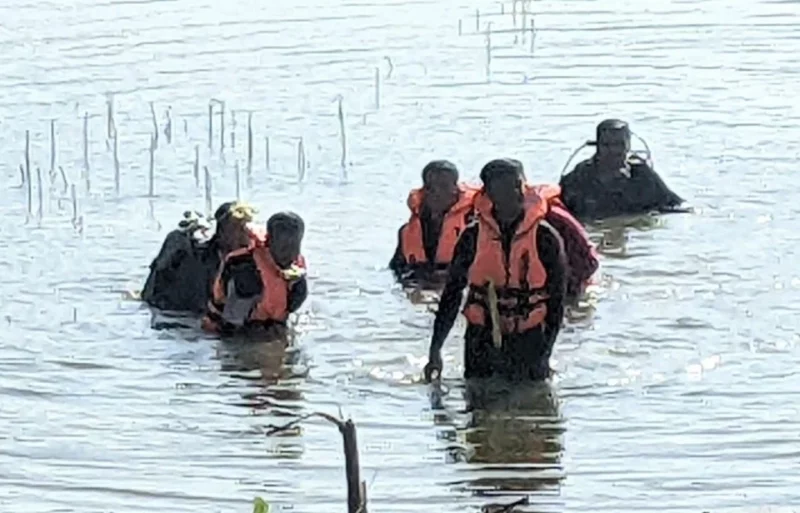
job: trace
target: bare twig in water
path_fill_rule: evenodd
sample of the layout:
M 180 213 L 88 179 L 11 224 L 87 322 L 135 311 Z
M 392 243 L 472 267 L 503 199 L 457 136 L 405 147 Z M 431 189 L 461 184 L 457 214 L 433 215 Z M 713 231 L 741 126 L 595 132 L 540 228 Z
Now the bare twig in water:
M 377 66 L 375 69 L 375 106 L 376 110 L 380 109 L 380 93 L 381 83 L 380 70 Z
M 200 163 L 199 150 L 199 145 L 195 145 L 195 157 L 193 171 L 195 182 L 196 187 L 199 187 L 199 167 Z
M 239 161 L 238 158 L 235 162 L 235 185 L 236 199 L 238 202 L 241 198 L 240 189 L 240 170 Z
M 532 55 L 534 54 L 535 50 L 535 43 L 536 35 L 535 24 L 535 20 L 532 14 L 530 22 L 531 42 L 530 50 Z
M 154 167 L 155 153 L 157 145 L 158 136 L 157 131 L 150 135 L 149 158 L 149 197 L 154 197 Z
M 517 25 L 517 4 L 518 0 L 512 0 L 512 18 L 513 26 L 516 27 Z
M 185 118 L 183 121 L 184 135 L 188 135 L 188 122 Z
M 73 212 L 72 222 L 74 226 L 77 226 L 78 218 L 78 207 L 77 198 L 76 187 L 73 183 L 70 188 L 71 190 L 71 198 L 72 202 Z
M 521 0 L 521 7 L 522 13 L 521 11 L 522 16 L 520 28 L 521 36 L 521 41 L 524 45 L 525 41 L 527 28 L 527 13 L 526 0 Z
M 481 508 L 482 513 L 510 513 L 514 511 L 517 506 L 524 506 L 530 504 L 528 495 L 511 503 L 503 505 L 488 505 Z
M 63 183 L 63 194 L 66 195 L 69 189 L 69 185 L 67 177 L 63 167 L 59 165 L 59 169 L 60 173 Z
M 210 152 L 213 148 L 213 101 L 209 102 L 208 109 L 208 146 Z
M 388 56 L 384 56 L 384 58 L 387 62 L 389 66 L 389 68 L 387 74 L 385 78 L 390 79 L 394 70 L 394 66 L 392 61 L 390 57 Z
M 231 112 L 231 149 L 235 149 L 236 135 L 236 111 L 232 109 Z
M 86 187 L 86 191 L 89 192 L 91 183 L 90 180 L 89 148 L 89 138 L 88 129 L 89 121 L 89 116 L 88 111 L 84 113 L 83 132 L 83 148 L 84 170 L 84 176 Z
M 462 21 L 460 18 L 458 21 L 458 34 L 460 37 L 463 33 L 462 25 Z
M 210 173 L 208 167 L 204 166 L 205 193 L 206 216 L 212 216 L 212 181 Z
M 252 175 L 253 153 L 253 142 L 252 119 L 252 112 L 248 113 L 247 144 L 247 167 L 248 187 L 252 187 Z
M 346 165 L 347 157 L 347 145 L 346 128 L 343 107 L 343 98 L 340 94 L 338 97 L 338 116 L 340 128 L 341 146 L 342 151 L 341 156 L 341 166 L 343 175 L 346 180 L 347 177 L 347 169 Z
M 345 421 L 328 414 L 320 412 L 315 412 L 300 417 L 282 426 L 269 426 L 272 428 L 266 434 L 270 436 L 293 428 L 303 421 L 313 417 L 318 417 L 326 420 L 336 425 L 342 435 L 345 460 L 345 468 L 347 485 L 348 513 L 367 513 L 366 483 L 360 479 L 360 469 L 356 430 L 355 426 L 351 419 Z
M 298 181 L 301 182 L 305 179 L 306 159 L 303 138 L 301 137 L 298 143 L 297 167 L 298 171 Z
M 19 168 L 20 174 L 20 183 L 18 186 L 14 186 L 14 188 L 21 188 L 25 186 L 26 182 L 25 177 L 24 164 L 20 164 Z
M 151 119 L 153 126 L 153 130 L 154 136 L 151 136 L 151 139 L 154 139 L 154 142 L 151 142 L 151 147 L 154 146 L 156 150 L 158 147 L 159 134 L 159 130 L 156 113 L 155 112 L 154 103 L 151 101 L 149 104 L 151 115 Z
M 475 13 L 476 21 L 476 32 L 480 32 L 480 21 L 481 17 L 479 9 L 476 9 L 476 15 Z
M 53 118 L 50 125 L 50 167 L 49 172 L 50 182 L 51 186 L 54 185 L 56 177 L 56 151 L 55 128 L 55 121 Z
M 120 193 L 120 175 L 119 156 L 118 152 L 119 148 L 118 134 L 117 131 L 116 126 L 114 126 L 113 149 L 114 174 L 115 186 L 115 191 L 118 196 Z
M 25 135 L 25 181 L 27 185 L 27 210 L 28 216 L 32 215 L 32 186 L 30 164 L 30 134 L 29 130 L 26 130 Z
M 107 93 L 107 140 L 111 139 L 115 136 L 116 130 L 114 119 L 114 105 L 113 101 L 114 97 L 113 93 Z
M 225 101 L 219 101 L 221 109 L 220 114 L 220 152 L 224 152 L 225 146 Z
M 42 176 L 41 168 L 37 166 L 37 184 L 38 204 L 39 202 L 37 215 L 40 221 L 43 217 L 43 207 L 44 199 L 43 195 Z
M 165 126 L 164 133 L 168 145 L 172 143 L 172 127 L 171 108 L 169 105 L 166 111 L 166 115 L 167 121 Z

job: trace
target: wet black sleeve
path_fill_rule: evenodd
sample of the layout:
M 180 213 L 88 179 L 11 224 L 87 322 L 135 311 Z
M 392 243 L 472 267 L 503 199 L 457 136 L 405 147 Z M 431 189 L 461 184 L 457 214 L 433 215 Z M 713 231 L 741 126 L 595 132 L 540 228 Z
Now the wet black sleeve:
M 561 199 L 567 209 L 574 215 L 579 216 L 585 213 L 581 211 L 580 196 L 580 187 L 578 181 L 578 176 L 580 164 L 577 164 L 573 170 L 560 178 L 559 185 L 561 188 Z
M 463 291 L 467 284 L 469 269 L 475 259 L 477 246 L 478 225 L 471 225 L 461 234 L 454 250 L 453 259 L 448 269 L 447 281 L 440 298 L 434 324 L 433 333 L 429 350 L 431 354 L 440 352 L 444 342 L 453 326 L 463 299 Z
M 645 195 L 648 204 L 644 205 L 645 209 L 656 210 L 669 210 L 682 204 L 684 200 L 670 189 L 656 172 L 647 165 L 644 164 L 638 167 L 644 181 L 647 185 L 648 194 Z
M 405 260 L 402 249 L 402 232 L 404 225 L 398 230 L 396 250 L 389 263 L 389 268 L 394 274 L 397 279 L 401 279 L 402 275 L 407 271 L 407 263 Z
M 548 340 L 554 340 L 560 329 L 564 314 L 564 307 L 568 269 L 563 241 L 557 231 L 546 221 L 541 221 L 536 234 L 539 257 L 548 274 L 546 288 L 549 297 L 547 301 L 547 315 L 545 321 L 545 333 Z
M 300 308 L 307 298 L 308 294 L 307 276 L 303 276 L 294 283 L 290 289 L 289 294 L 287 308 L 290 313 L 294 312 Z

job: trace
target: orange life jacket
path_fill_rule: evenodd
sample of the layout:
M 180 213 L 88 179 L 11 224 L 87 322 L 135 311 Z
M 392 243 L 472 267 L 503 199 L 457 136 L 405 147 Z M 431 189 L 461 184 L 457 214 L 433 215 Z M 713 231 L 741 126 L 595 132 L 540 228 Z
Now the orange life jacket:
M 539 196 L 533 187 L 525 186 L 525 214 L 517 229 L 511 244 L 510 253 L 507 259 L 502 246 L 500 229 L 492 214 L 493 203 L 483 191 L 475 197 L 474 204 L 478 226 L 478 234 L 475 258 L 468 272 L 469 291 L 463 313 L 470 324 L 488 326 L 490 322 L 487 287 L 491 279 L 497 292 L 501 334 L 524 332 L 543 324 L 547 310 L 545 301 L 548 297 L 545 290 L 547 273 L 539 257 L 536 230 L 548 211 L 548 203 Z
M 459 184 L 459 199 L 445 215 L 439 239 L 434 264 L 449 264 L 452 260 L 455 247 L 459 237 L 467 225 L 467 213 L 472 209 L 473 201 L 479 189 L 463 184 Z M 407 263 L 412 264 L 419 264 L 428 262 L 424 247 L 421 214 L 424 197 L 424 192 L 422 188 L 412 189 L 409 194 L 407 203 L 412 215 L 409 220 L 402 228 L 401 241 L 402 252 Z
M 252 310 L 249 317 L 249 321 L 262 322 L 272 321 L 285 322 L 289 315 L 288 306 L 290 283 L 283 277 L 281 268 L 275 263 L 269 250 L 269 237 L 251 231 L 251 241 L 250 246 L 233 251 L 226 256 L 222 265 L 223 268 L 230 260 L 239 256 L 251 254 L 262 282 L 262 290 L 261 299 Z M 223 285 L 221 274 L 219 272 L 212 288 L 212 299 L 210 303 L 224 304 L 226 297 L 226 291 Z M 305 270 L 306 264 L 304 257 L 300 254 L 293 264 Z M 204 318 L 204 325 L 209 324 Z

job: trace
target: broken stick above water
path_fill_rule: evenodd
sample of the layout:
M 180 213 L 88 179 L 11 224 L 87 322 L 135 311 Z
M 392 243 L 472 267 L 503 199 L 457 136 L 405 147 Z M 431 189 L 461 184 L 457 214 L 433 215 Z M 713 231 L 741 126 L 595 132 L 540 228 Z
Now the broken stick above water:
M 338 419 L 328 414 L 320 412 L 315 412 L 300 417 L 282 426 L 273 426 L 266 434 L 270 436 L 291 429 L 301 422 L 312 417 L 318 417 L 326 420 L 336 425 L 343 438 L 343 447 L 345 459 L 345 468 L 347 487 L 348 513 L 367 513 L 366 483 L 360 479 L 360 467 L 355 424 L 350 419 L 346 420 Z

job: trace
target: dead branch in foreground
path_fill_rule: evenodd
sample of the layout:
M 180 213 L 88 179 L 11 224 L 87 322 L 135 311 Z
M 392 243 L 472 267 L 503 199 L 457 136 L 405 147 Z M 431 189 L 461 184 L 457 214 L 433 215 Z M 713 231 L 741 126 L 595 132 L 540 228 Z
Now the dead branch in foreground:
M 342 435 L 345 460 L 345 469 L 347 485 L 348 513 L 367 513 L 366 483 L 360 479 L 360 470 L 356 431 L 355 426 L 351 419 L 343 420 L 321 412 L 314 412 L 297 418 L 287 424 L 279 426 L 273 426 L 265 435 L 270 436 L 291 429 L 303 421 L 313 417 L 320 417 L 336 425 Z

